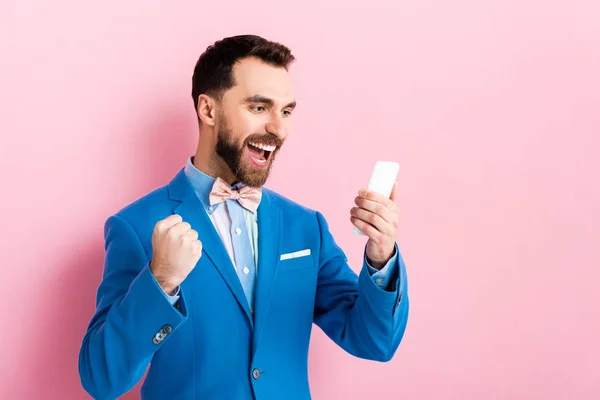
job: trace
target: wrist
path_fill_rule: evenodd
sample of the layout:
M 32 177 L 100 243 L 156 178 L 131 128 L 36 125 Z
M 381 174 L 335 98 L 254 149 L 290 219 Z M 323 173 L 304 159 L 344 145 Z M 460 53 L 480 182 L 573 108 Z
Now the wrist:
M 162 269 L 152 265 L 152 262 L 150 265 L 150 270 L 154 278 L 158 284 L 165 294 L 172 296 L 174 293 L 178 285 L 171 282 L 168 278 L 163 276 L 156 271 L 161 271 Z
M 160 285 L 161 289 L 169 296 L 173 296 L 176 290 L 177 286 L 173 286 L 171 285 L 166 286 Z
M 367 260 L 370 266 L 377 270 L 381 270 L 384 266 L 386 262 L 382 262 L 370 260 L 367 256 Z
M 380 270 L 388 263 L 391 258 L 395 255 L 396 251 L 395 247 L 394 246 L 389 254 L 389 255 L 381 260 L 373 260 L 366 256 L 367 261 L 371 267 L 375 269 Z

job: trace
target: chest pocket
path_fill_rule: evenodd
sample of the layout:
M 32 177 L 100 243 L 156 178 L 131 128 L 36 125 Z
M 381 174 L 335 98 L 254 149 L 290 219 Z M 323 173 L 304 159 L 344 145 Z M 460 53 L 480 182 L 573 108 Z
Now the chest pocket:
M 296 252 L 281 254 L 278 269 L 280 272 L 287 271 L 305 269 L 309 268 L 314 267 L 314 259 L 309 248 L 304 250 L 296 251 Z

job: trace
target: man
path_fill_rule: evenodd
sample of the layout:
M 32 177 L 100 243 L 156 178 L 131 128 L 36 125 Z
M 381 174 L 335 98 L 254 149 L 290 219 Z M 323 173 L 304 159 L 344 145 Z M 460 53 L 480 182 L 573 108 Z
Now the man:
M 344 252 L 336 245 L 324 216 L 263 187 L 275 157 L 288 136 L 295 103 L 288 71 L 294 57 L 285 46 L 251 35 L 227 38 L 210 46 L 199 59 L 194 71 L 192 93 L 199 124 L 199 142 L 196 152 L 168 185 L 157 189 L 108 218 L 105 227 L 105 254 L 104 274 L 97 293 L 97 308 L 84 337 L 80 352 L 79 370 L 83 388 L 96 399 L 114 399 L 133 388 L 147 372 L 142 389 L 143 399 L 310 399 L 307 365 L 309 342 L 313 322 L 348 353 L 367 360 L 388 361 L 394 356 L 406 328 L 409 305 L 405 267 L 395 240 L 400 217 L 392 194 L 390 199 L 371 192 L 357 196 L 350 221 L 368 235 L 362 270 L 358 276 L 348 265 Z

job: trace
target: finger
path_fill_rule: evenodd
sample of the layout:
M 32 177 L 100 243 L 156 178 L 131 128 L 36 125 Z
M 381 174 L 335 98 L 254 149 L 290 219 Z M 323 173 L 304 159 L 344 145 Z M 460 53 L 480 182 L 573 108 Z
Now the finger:
M 358 197 L 355 200 L 355 204 L 359 207 L 376 214 L 380 216 L 384 220 L 389 223 L 392 223 L 394 219 L 394 211 L 388 207 L 382 204 L 375 201 L 364 198 Z
M 173 214 L 163 220 L 164 221 L 166 226 L 169 228 L 179 223 L 183 220 L 181 216 L 177 214 Z
M 377 240 L 381 237 L 382 234 L 374 226 L 358 218 L 351 216 L 350 219 L 354 226 L 358 228 L 370 238 Z
M 184 234 L 190 230 L 191 230 L 191 226 L 188 222 L 182 221 L 170 228 L 168 234 L 172 236 L 173 237 L 179 237 Z
M 371 225 L 381 233 L 384 234 L 388 234 L 392 232 L 393 227 L 386 221 L 380 216 L 373 212 L 357 207 L 351 208 L 351 215 L 356 218 L 362 221 Z
M 178 223 L 182 221 L 182 217 L 176 214 L 174 214 L 158 222 L 155 226 L 155 230 L 159 232 L 162 232 L 166 231 Z
M 192 244 L 192 246 L 193 254 L 197 255 L 201 255 L 202 251 L 202 242 L 198 240 L 195 240 Z
M 197 240 L 198 238 L 198 232 L 195 230 L 191 229 L 183 234 L 182 237 L 192 240 Z
M 397 188 L 397 181 L 395 181 L 393 186 L 392 191 L 390 195 L 390 199 L 391 201 L 395 201 L 396 200 Z
M 359 192 L 359 197 L 362 198 L 370 200 L 375 202 L 380 203 L 389 208 L 391 208 L 394 206 L 394 202 L 391 199 L 384 196 L 374 191 L 372 191 L 365 189 L 361 189 Z

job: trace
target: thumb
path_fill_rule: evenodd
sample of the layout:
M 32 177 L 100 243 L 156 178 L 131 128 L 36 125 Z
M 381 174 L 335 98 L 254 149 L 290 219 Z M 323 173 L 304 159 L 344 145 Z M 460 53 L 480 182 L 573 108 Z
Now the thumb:
M 390 195 L 390 200 L 394 201 L 396 200 L 397 182 L 398 181 L 395 181 Z

